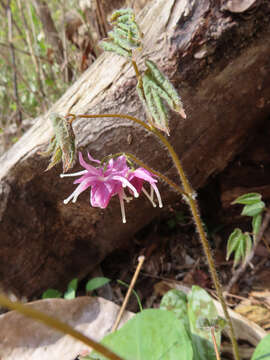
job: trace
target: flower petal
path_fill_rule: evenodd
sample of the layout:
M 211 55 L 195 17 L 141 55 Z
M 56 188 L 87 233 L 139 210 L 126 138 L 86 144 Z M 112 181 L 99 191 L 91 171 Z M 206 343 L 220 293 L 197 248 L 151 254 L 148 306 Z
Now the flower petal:
M 79 161 L 81 165 L 82 166 L 89 172 L 93 173 L 94 174 L 96 173 L 97 169 L 91 165 L 85 162 L 85 160 L 84 160 L 81 152 L 79 152 Z
M 99 183 L 99 184 L 92 186 L 90 200 L 92 206 L 95 207 L 105 208 L 107 207 L 112 196 L 112 190 L 109 186 L 105 186 L 108 184 L 103 183 Z
M 147 170 L 143 168 L 139 168 L 134 171 L 130 173 L 129 174 L 128 179 L 131 179 L 135 177 L 142 179 L 150 183 L 150 184 L 155 183 L 157 182 L 157 178 L 156 180 L 151 173 Z
M 88 153 L 87 152 L 88 156 L 88 159 L 93 162 L 95 162 L 99 164 L 102 162 L 100 161 L 95 159 Z

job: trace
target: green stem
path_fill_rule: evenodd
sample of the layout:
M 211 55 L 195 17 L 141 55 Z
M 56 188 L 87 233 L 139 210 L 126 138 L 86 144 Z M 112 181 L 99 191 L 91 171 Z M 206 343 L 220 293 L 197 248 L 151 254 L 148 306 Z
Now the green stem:
M 233 348 L 234 356 L 236 360 L 240 360 L 238 346 L 232 322 L 228 312 L 227 306 L 225 302 L 223 294 L 222 289 L 215 266 L 210 246 L 205 233 L 195 198 L 196 194 L 192 189 L 188 181 L 179 158 L 171 145 L 168 141 L 157 129 L 153 129 L 152 132 L 156 134 L 168 150 L 176 167 L 182 183 L 184 191 L 187 195 L 186 200 L 189 204 L 199 236 L 206 257 L 213 282 L 219 299 L 223 309 L 224 315 L 228 323 L 230 336 Z
M 70 123 L 71 123 L 79 117 L 80 118 L 121 118 L 130 120 L 138 124 L 143 127 L 148 131 L 153 132 L 152 127 L 145 123 L 141 120 L 137 119 L 137 118 L 130 115 L 124 114 L 117 113 L 113 114 L 100 114 L 82 115 L 68 114 L 67 113 L 66 118 L 71 117 Z
M 224 314 L 229 326 L 230 339 L 231 339 L 234 355 L 235 360 L 240 360 L 238 346 L 236 338 L 231 319 L 228 312 L 227 306 L 224 299 L 222 289 L 215 266 L 213 257 L 211 253 L 211 249 L 204 230 L 198 208 L 196 199 L 196 194 L 191 187 L 185 174 L 184 170 L 182 166 L 179 158 L 172 146 L 169 142 L 158 129 L 153 127 L 149 129 L 153 133 L 160 139 L 167 149 L 176 167 L 181 181 L 183 186 L 184 192 L 188 195 L 184 198 L 189 204 L 199 236 L 206 257 L 213 282 L 217 292 L 218 297 L 222 306 Z M 140 87 L 141 81 L 141 75 L 138 69 L 138 67 L 135 61 L 132 62 L 139 85 Z
M 136 75 L 138 82 L 139 86 L 143 91 L 142 80 L 141 75 L 138 68 L 136 61 L 132 59 L 132 64 Z
M 204 230 L 197 205 L 196 200 L 189 197 L 188 200 L 190 207 L 199 236 L 206 257 L 213 282 L 220 302 L 226 319 L 228 323 L 230 337 L 232 344 L 234 356 L 235 360 L 240 360 L 238 346 L 233 326 L 227 307 L 223 294 L 221 285 L 218 276 L 215 266 L 213 257 L 211 251 L 211 249 Z
M 135 290 L 133 289 L 132 288 L 132 292 L 136 298 L 136 300 L 137 300 L 140 311 L 141 313 L 143 310 L 143 309 L 139 296 Z M 118 283 L 121 285 L 125 286 L 127 289 L 129 286 L 130 285 L 120 280 L 117 280 L 117 284 Z
M 183 185 L 183 189 L 180 193 L 185 195 L 185 199 L 189 204 L 199 236 L 206 257 L 213 282 L 219 299 L 223 309 L 224 314 L 229 326 L 229 332 L 232 344 L 235 360 L 240 360 L 238 346 L 231 319 L 228 312 L 227 306 L 224 299 L 222 289 L 215 266 L 213 256 L 212 257 L 210 246 L 205 233 L 200 216 L 196 199 L 195 201 L 196 194 L 191 187 L 186 176 L 179 158 L 174 149 L 167 139 L 163 136 L 159 130 L 132 116 L 123 114 L 101 114 L 97 115 L 78 115 L 76 116 L 81 118 L 102 118 L 106 117 L 117 118 L 122 118 L 130 120 L 142 126 L 147 130 L 156 135 L 166 147 L 174 163 L 179 175 L 181 181 Z M 76 115 L 73 114 L 66 115 L 72 117 L 71 122 L 75 120 Z M 163 180 L 167 182 L 167 178 Z
M 22 304 L 18 302 L 14 302 L 10 301 L 7 297 L 0 293 L 0 303 L 1 305 L 10 309 L 15 310 L 24 315 L 31 318 L 59 331 L 69 335 L 77 340 L 81 341 L 86 345 L 92 348 L 96 351 L 100 353 L 104 356 L 112 360 L 123 360 L 123 359 L 101 344 L 86 336 L 79 332 L 69 325 L 57 319 L 35 309 L 31 306 L 27 306 Z

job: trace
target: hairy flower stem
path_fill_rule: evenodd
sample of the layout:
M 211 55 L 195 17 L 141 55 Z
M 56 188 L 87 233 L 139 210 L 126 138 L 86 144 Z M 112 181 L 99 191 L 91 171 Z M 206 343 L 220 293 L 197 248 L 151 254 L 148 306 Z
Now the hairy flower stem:
M 223 309 L 224 315 L 228 323 L 229 327 L 229 332 L 233 350 L 235 360 L 240 360 L 238 346 L 232 322 L 228 312 L 227 306 L 223 294 L 222 289 L 215 266 L 214 261 L 211 250 L 205 231 L 204 231 L 196 199 L 196 194 L 191 187 L 186 176 L 183 168 L 179 158 L 171 144 L 169 142 L 161 133 L 157 128 L 150 127 L 150 131 L 156 135 L 160 139 L 167 149 L 177 169 L 180 179 L 182 183 L 184 192 L 188 195 L 184 197 L 190 207 L 197 230 L 199 234 L 200 241 L 203 247 L 204 252 L 206 257 L 211 275 L 218 297 Z M 137 79 L 139 86 L 141 86 L 141 76 L 136 63 L 133 59 L 132 63 Z
M 200 241 L 202 245 L 208 264 L 209 269 L 218 297 L 223 309 L 224 315 L 228 323 L 230 337 L 233 349 L 234 357 L 235 360 L 240 360 L 238 346 L 231 319 L 229 315 L 226 303 L 224 299 L 222 289 L 215 266 L 209 243 L 203 227 L 198 208 L 197 202 L 195 199 L 196 194 L 191 187 L 186 176 L 179 158 L 171 144 L 169 142 L 161 133 L 158 129 L 154 128 L 140 120 L 132 116 L 124 114 L 106 114 L 80 115 L 68 114 L 67 117 L 71 117 L 70 122 L 73 122 L 77 117 L 84 118 L 102 118 L 106 117 L 117 118 L 122 118 L 130 120 L 144 127 L 144 128 L 157 136 L 167 149 L 174 163 L 183 186 L 183 190 L 180 191 L 173 186 L 180 194 L 184 194 L 185 199 L 189 205 L 193 216 L 194 222 L 198 232 Z M 171 185 L 167 180 L 163 177 L 164 181 Z
M 222 289 L 215 266 L 214 261 L 209 243 L 205 232 L 203 227 L 196 200 L 195 199 L 195 194 L 190 185 L 188 181 L 179 158 L 172 146 L 164 136 L 156 129 L 152 129 L 152 132 L 156 134 L 167 148 L 177 169 L 180 178 L 183 185 L 184 192 L 189 195 L 185 199 L 188 203 L 190 207 L 193 217 L 205 255 L 207 259 L 208 264 L 211 275 L 218 297 L 223 309 L 224 315 L 228 323 L 229 327 L 230 339 L 231 339 L 234 355 L 235 360 L 240 360 L 239 352 L 235 334 L 232 323 L 223 294 Z
M 228 323 L 229 329 L 229 333 L 232 344 L 234 356 L 235 360 L 240 360 L 238 346 L 233 326 L 227 307 L 223 294 L 221 285 L 218 276 L 215 266 L 213 257 L 211 251 L 211 249 L 204 230 L 203 227 L 196 201 L 189 196 L 188 201 L 199 236 L 208 264 L 211 275 L 218 297 L 223 309 L 224 315 Z

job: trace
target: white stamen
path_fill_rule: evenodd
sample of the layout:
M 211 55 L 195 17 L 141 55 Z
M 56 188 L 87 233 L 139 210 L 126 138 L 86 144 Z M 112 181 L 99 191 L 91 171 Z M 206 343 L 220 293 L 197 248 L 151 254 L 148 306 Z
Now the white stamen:
M 122 196 L 119 196 L 120 204 L 122 218 L 122 222 L 125 223 L 126 223 L 126 219 L 125 212 L 124 202 Z
M 74 191 L 70 196 L 63 201 L 64 204 L 68 204 L 71 199 L 72 199 L 74 195 Z
M 69 197 L 64 200 L 64 204 L 67 204 L 72 198 L 72 202 L 74 203 L 76 202 L 78 197 L 82 192 L 82 186 L 83 188 L 86 182 L 87 184 L 88 180 L 89 179 L 86 179 L 81 183 L 80 184 Z
M 152 186 L 150 186 L 150 196 L 153 202 L 154 196 L 154 190 Z
M 143 188 L 145 187 L 142 187 L 142 191 L 150 202 L 152 203 L 153 207 L 156 207 L 156 203 L 153 201 L 153 197 L 152 199 L 150 194 L 149 196 L 149 193 Z M 151 188 L 152 190 L 152 187 Z
M 60 178 L 66 177 L 70 177 L 82 175 L 88 172 L 87 170 L 85 170 L 75 173 L 64 174 L 60 174 Z
M 123 187 L 129 187 L 133 192 L 135 198 L 139 197 L 139 195 L 136 189 L 128 180 L 121 176 L 113 176 L 114 179 L 119 180 L 122 182 Z
M 160 209 L 161 208 L 163 207 L 163 206 L 160 194 L 158 190 L 158 189 L 155 184 L 151 184 L 151 188 L 152 186 L 156 194 L 158 201 Z

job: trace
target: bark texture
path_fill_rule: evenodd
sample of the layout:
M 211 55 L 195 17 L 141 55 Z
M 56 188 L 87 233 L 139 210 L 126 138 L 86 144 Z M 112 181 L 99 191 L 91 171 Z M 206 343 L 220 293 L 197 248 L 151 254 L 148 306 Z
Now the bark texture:
M 270 65 L 269 60 L 270 44 L 270 1 L 250 1 L 236 11 L 230 7 L 231 1 L 212 2 L 208 0 L 155 0 L 143 9 L 138 18 L 145 36 L 145 47 L 137 62 L 143 67 L 145 57 L 150 56 L 167 74 L 181 94 L 188 118 L 184 120 L 171 113 L 171 141 L 182 160 L 190 181 L 195 189 L 204 185 L 209 177 L 221 171 L 246 143 L 248 135 L 265 121 L 270 109 Z M 63 201 L 74 189 L 71 179 L 59 179 L 60 167 L 44 174 L 47 161 L 39 157 L 38 152 L 44 149 L 51 135 L 48 113 L 37 118 L 35 125 L 1 158 L 0 177 L 0 275 L 3 288 L 11 289 L 21 295 L 33 296 L 50 287 L 63 288 L 72 277 L 85 275 L 113 249 L 127 245 L 133 234 L 159 214 L 142 197 L 127 205 L 127 224 L 122 225 L 118 200 L 114 197 L 106 211 L 89 207 L 89 194 L 82 194 L 76 204 L 64 205 Z M 101 56 L 62 97 L 50 110 L 64 115 L 69 112 L 78 114 L 97 113 L 126 113 L 144 119 L 144 111 L 135 92 L 136 79 L 130 65 L 126 60 L 115 55 L 106 53 Z M 84 152 L 89 151 L 93 157 L 100 158 L 107 154 L 122 151 L 132 152 L 151 166 L 178 181 L 171 160 L 161 148 L 159 142 L 128 121 L 103 119 L 99 120 L 79 120 L 74 124 L 80 150 Z M 165 205 L 173 201 L 178 197 L 163 184 L 160 189 Z

